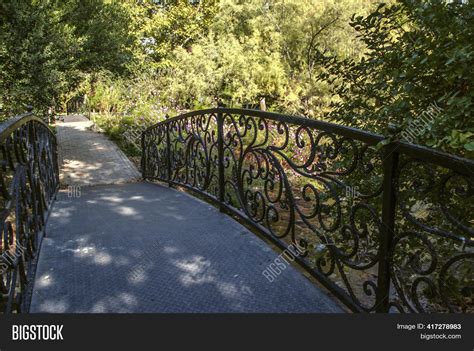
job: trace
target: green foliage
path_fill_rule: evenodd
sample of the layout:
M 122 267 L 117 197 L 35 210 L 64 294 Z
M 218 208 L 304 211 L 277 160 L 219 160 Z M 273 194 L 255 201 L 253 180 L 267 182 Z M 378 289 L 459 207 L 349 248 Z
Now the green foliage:
M 69 67 L 69 57 L 64 55 L 77 48 L 69 43 L 72 35 L 70 27 L 57 25 L 58 14 L 49 12 L 52 5 L 49 1 L 38 2 L 29 0 L 17 1 L 5 1 L 0 4 L 0 89 L 2 93 L 0 97 L 0 107 L 2 116 L 25 111 L 24 105 L 31 104 L 43 109 L 51 104 L 53 100 L 59 98 L 60 91 L 66 87 L 68 83 L 65 74 L 68 69 L 73 70 L 73 66 Z
M 214 20 L 192 46 L 176 48 L 173 52 L 172 64 L 169 70 L 162 72 L 163 86 L 170 103 L 176 104 L 183 108 L 193 108 L 197 106 L 215 105 L 215 98 L 221 98 L 227 105 L 248 106 L 257 106 L 261 99 L 265 99 L 270 108 L 288 112 L 313 116 L 317 115 L 329 105 L 331 98 L 328 93 L 327 84 L 316 80 L 318 69 L 316 51 L 321 50 L 344 56 L 360 55 L 362 44 L 355 39 L 355 32 L 347 23 L 353 11 L 365 12 L 369 1 L 326 1 L 276 0 L 272 1 L 260 0 L 243 1 L 233 0 L 221 0 Z
M 187 0 L 174 0 L 172 1 L 165 1 L 165 6 L 157 6 L 154 2 L 144 3 L 147 15 L 143 23 L 142 32 L 142 40 L 143 46 L 148 56 L 146 63 L 151 65 L 155 68 L 165 68 L 174 65 L 172 52 L 177 48 L 187 49 L 191 48 L 194 42 L 201 37 L 206 34 L 209 27 L 216 13 L 218 0 L 204 0 L 196 2 L 191 2 Z
M 472 106 L 473 14 L 472 2 L 463 5 L 437 0 L 424 1 L 404 0 L 381 6 L 370 0 L 203 0 L 199 1 L 107 0 L 5 0 L 0 5 L 0 114 L 4 117 L 24 111 L 26 104 L 34 105 L 38 111 L 45 112 L 51 107 L 63 108 L 72 97 L 85 96 L 85 108 L 103 113 L 150 117 L 171 109 L 180 110 L 215 106 L 217 98 L 229 106 L 257 107 L 316 118 L 326 118 L 345 124 L 386 134 L 389 140 L 400 138 L 464 155 L 472 154 L 474 147 L 474 130 L 471 115 Z M 435 108 L 435 113 L 426 113 Z
M 93 95 L 87 95 L 91 85 L 90 76 L 82 84 L 79 91 L 86 93 L 86 102 L 84 108 L 84 113 L 89 111 L 99 113 L 100 115 L 119 114 L 136 118 L 145 118 L 149 120 L 154 120 L 168 112 L 168 109 L 158 101 L 158 96 L 160 92 L 158 88 L 159 82 L 155 78 L 144 75 L 141 75 L 132 79 L 128 78 L 121 78 L 109 73 L 103 72 L 95 76 L 94 91 Z
M 464 155 L 473 149 L 474 123 L 472 116 L 474 92 L 472 88 L 474 56 L 474 14 L 472 2 L 463 5 L 437 0 L 421 1 L 402 0 L 391 6 L 380 6 L 368 16 L 353 16 L 351 26 L 359 32 L 359 37 L 369 48 L 362 59 L 327 57 L 323 59 L 325 70 L 321 75 L 322 79 L 333 84 L 333 90 L 340 98 L 328 116 L 338 122 L 386 134 L 390 123 L 392 132 L 391 138 L 402 138 L 408 134 L 417 136 L 408 141 L 419 143 Z M 436 106 L 437 113 L 423 119 L 430 106 Z
M 131 64 L 134 57 L 133 52 L 137 45 L 133 20 L 133 1 L 75 0 L 70 0 L 62 3 L 64 14 L 63 20 L 66 24 L 74 29 L 74 36 L 81 45 L 81 50 L 77 58 L 77 64 L 82 72 L 94 72 L 105 70 L 122 74 L 126 73 L 127 64 Z
M 130 4 L 134 1 L 74 0 L 63 1 L 45 0 L 5 0 L 0 3 L 0 89 L 3 93 L 0 97 L 0 115 L 5 118 L 17 113 L 25 111 L 25 105 L 33 105 L 37 111 L 45 113 L 49 107 L 53 108 L 69 98 L 71 93 L 84 78 L 84 73 L 100 71 L 104 69 L 114 72 L 124 74 L 134 58 L 133 49 L 136 44 L 134 33 L 130 32 L 132 15 Z

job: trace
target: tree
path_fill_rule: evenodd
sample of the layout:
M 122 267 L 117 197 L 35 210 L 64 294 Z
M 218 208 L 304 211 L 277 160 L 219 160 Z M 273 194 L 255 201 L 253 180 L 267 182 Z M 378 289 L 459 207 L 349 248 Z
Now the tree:
M 136 8 L 135 2 L 131 0 L 119 1 L 91 0 L 70 0 L 62 4 L 63 20 L 67 25 L 72 27 L 74 35 L 81 44 L 81 51 L 77 58 L 78 68 L 83 72 L 87 73 L 105 70 L 118 74 L 126 74 L 128 65 L 132 63 L 137 43 L 137 29 L 134 25 L 134 12 Z
M 60 98 L 60 94 L 71 82 L 66 76 L 75 69 L 72 57 L 78 48 L 70 28 L 59 23 L 59 13 L 52 11 L 54 4 L 51 0 L 39 2 L 31 0 L 11 0 L 2 2 L 0 14 L 0 87 L 2 93 L 0 100 L 1 113 L 3 118 L 19 112 L 25 112 L 25 105 L 33 104 L 39 111 L 44 111 Z
M 161 4 L 154 1 L 146 2 L 142 5 L 146 10 L 146 14 L 142 29 L 142 43 L 148 57 L 147 64 L 151 64 L 154 68 L 166 68 L 173 65 L 172 53 L 176 48 L 189 49 L 195 41 L 207 34 L 208 29 L 212 22 L 218 8 L 218 0 L 202 0 L 198 1 L 178 0 L 171 1 L 166 1 Z
M 134 61 L 137 48 L 137 40 L 133 25 L 133 17 L 136 6 L 135 1 L 75 0 L 62 1 L 48 0 L 5 0 L 0 5 L 0 88 L 2 92 L 0 99 L 1 114 L 3 118 L 25 111 L 25 105 L 32 105 L 41 113 L 67 99 L 87 74 L 94 74 L 104 69 L 119 74 L 126 74 Z
M 322 59 L 326 70 L 320 78 L 333 84 L 333 92 L 341 97 L 327 117 L 342 123 L 390 135 L 386 142 L 399 138 L 464 155 L 474 151 L 474 121 L 472 117 L 474 92 L 472 88 L 474 56 L 474 14 L 472 2 L 465 4 L 449 3 L 440 0 L 422 1 L 402 0 L 391 6 L 381 5 L 367 16 L 353 16 L 351 25 L 368 48 L 366 55 L 362 59 L 326 57 Z
M 188 106 L 193 106 L 189 99 L 197 99 L 200 105 L 203 101 L 212 102 L 215 95 L 224 99 L 227 104 L 234 105 L 256 106 L 261 99 L 265 99 L 270 108 L 282 110 L 287 112 L 315 116 L 321 110 L 327 107 L 331 99 L 328 93 L 327 83 L 317 82 L 316 76 L 320 67 L 316 55 L 317 49 L 348 56 L 360 55 L 362 44 L 355 40 L 355 31 L 346 23 L 354 10 L 363 10 L 364 5 L 368 5 L 369 1 L 363 1 L 355 5 L 350 1 L 340 1 L 262 0 L 241 1 L 237 0 L 221 0 L 219 5 L 217 14 L 204 35 L 195 40 L 193 44 L 186 47 L 175 49 L 170 59 L 172 70 L 165 82 L 170 88 L 173 99 Z

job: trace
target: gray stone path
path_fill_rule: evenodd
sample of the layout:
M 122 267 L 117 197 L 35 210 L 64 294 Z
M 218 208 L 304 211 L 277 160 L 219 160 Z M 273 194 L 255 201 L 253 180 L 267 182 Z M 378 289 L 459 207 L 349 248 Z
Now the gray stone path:
M 216 208 L 184 193 L 164 186 L 142 182 L 127 184 L 83 187 L 80 197 L 68 197 L 67 191 L 60 191 L 47 225 L 47 236 L 43 241 L 39 259 L 30 312 L 72 313 L 79 312 L 340 312 L 344 311 L 328 296 L 293 267 L 287 267 L 271 284 L 261 273 L 279 255 L 266 244 L 230 217 L 220 213 Z
M 58 139 L 60 164 L 62 164 L 60 177 L 62 185 L 76 185 L 80 186 L 91 185 L 121 183 L 134 181 L 140 178 L 140 174 L 136 168 L 132 163 L 114 143 L 102 134 L 90 131 L 92 122 L 82 115 L 71 115 L 65 117 L 65 122 L 57 122 L 57 135 Z

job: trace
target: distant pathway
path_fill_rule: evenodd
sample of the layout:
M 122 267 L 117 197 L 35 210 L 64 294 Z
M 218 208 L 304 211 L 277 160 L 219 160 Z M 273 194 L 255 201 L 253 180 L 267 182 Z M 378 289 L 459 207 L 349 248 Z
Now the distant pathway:
M 137 169 L 116 145 L 116 144 L 103 135 L 90 130 L 92 122 L 82 115 L 71 115 L 65 117 L 65 122 L 57 122 L 57 132 L 59 148 L 59 155 L 61 167 L 61 183 L 64 185 L 77 185 L 81 186 L 90 185 L 124 183 L 134 181 L 139 179 L 140 175 Z

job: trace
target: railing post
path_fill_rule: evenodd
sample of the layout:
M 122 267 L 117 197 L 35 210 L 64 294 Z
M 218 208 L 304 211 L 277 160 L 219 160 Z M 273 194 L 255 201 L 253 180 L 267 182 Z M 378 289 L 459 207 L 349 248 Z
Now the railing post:
M 166 147 L 167 153 L 166 151 L 167 159 L 167 169 L 168 185 L 172 187 L 172 177 L 171 150 L 170 130 L 170 124 L 169 122 L 166 126 Z
M 40 231 L 40 227 L 44 224 L 44 218 L 41 206 L 41 202 L 36 195 L 41 196 L 38 190 L 38 180 L 35 176 L 35 168 L 38 167 L 38 172 L 39 172 L 38 149 L 36 141 L 36 132 L 34 123 L 30 122 L 28 125 L 28 137 L 31 148 L 32 155 L 27 155 L 27 169 L 27 174 L 29 181 L 31 189 L 32 201 L 32 209 L 34 221 L 35 231 L 35 239 L 34 237 L 35 248 L 36 250 L 39 240 L 37 233 Z
M 52 136 L 51 139 L 53 146 L 53 153 L 54 161 L 55 173 L 56 187 L 59 187 L 60 183 L 60 166 L 59 162 L 60 162 L 58 150 L 58 144 L 57 140 L 55 136 Z M 55 198 L 56 200 L 56 196 L 55 194 Z
M 391 247 L 394 235 L 396 205 L 395 190 L 393 182 L 398 165 L 398 154 L 396 151 L 397 146 L 393 144 L 389 144 L 384 148 L 383 157 L 383 184 L 382 221 L 379 252 L 378 272 L 376 302 L 376 307 L 375 311 L 379 313 L 389 313 L 390 288 L 391 280 L 389 265 L 389 259 L 388 255 Z
M 143 180 L 146 180 L 146 158 L 145 143 L 145 139 L 146 133 L 144 130 L 141 135 L 141 148 L 142 152 L 141 163 L 141 171 Z
M 224 138 L 223 129 L 224 119 L 223 115 L 220 104 L 218 108 L 217 119 L 217 130 L 218 152 L 218 181 L 219 183 L 218 188 L 219 192 L 218 197 L 220 206 L 219 206 L 221 213 L 224 209 L 224 205 L 223 207 L 224 201 L 225 190 L 224 167 Z

